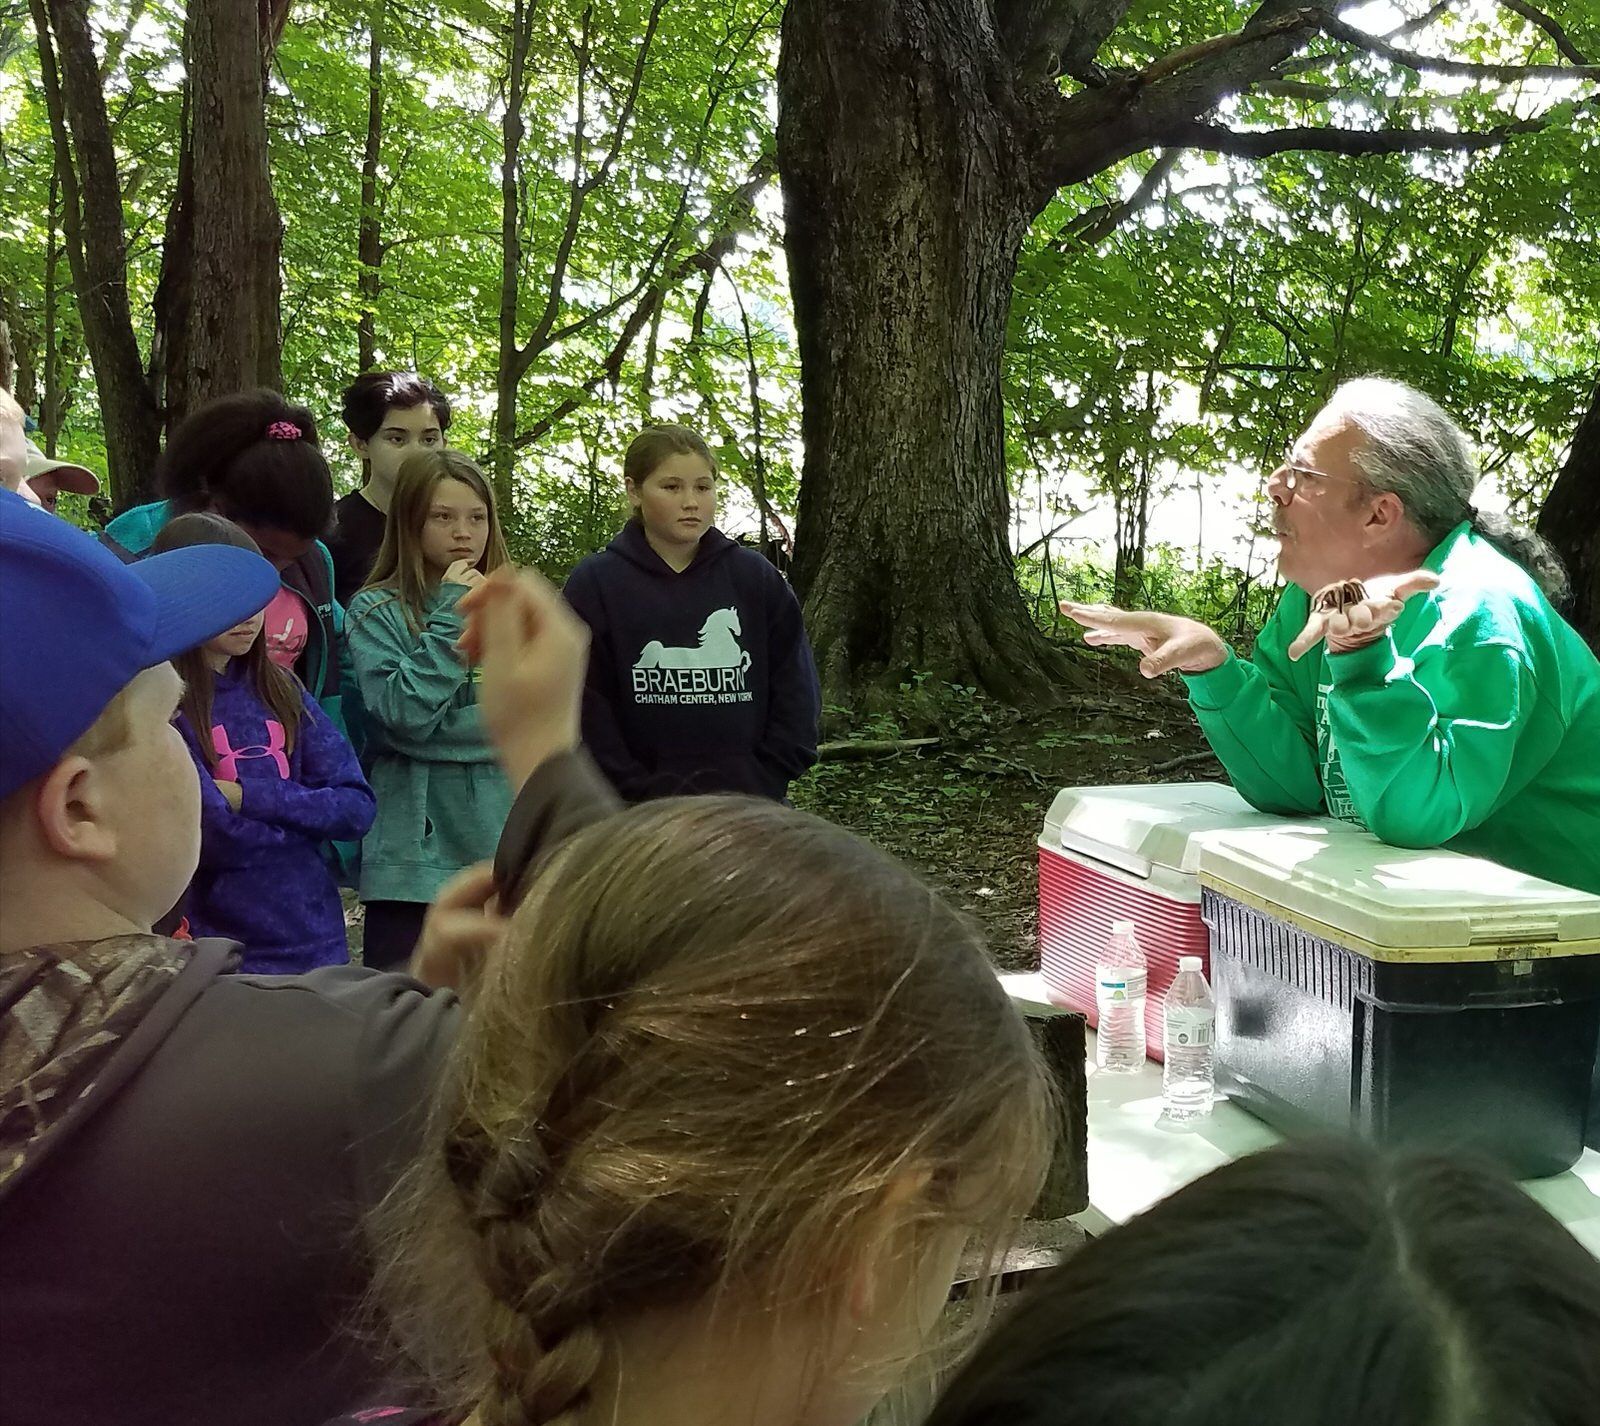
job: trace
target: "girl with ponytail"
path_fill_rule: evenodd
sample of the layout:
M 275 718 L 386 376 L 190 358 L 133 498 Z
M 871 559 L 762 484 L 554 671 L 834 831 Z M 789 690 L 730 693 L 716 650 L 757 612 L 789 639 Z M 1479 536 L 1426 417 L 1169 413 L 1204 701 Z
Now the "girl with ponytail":
M 334 599 L 332 558 L 321 538 L 328 532 L 333 512 L 332 481 L 312 412 L 269 389 L 220 396 L 195 410 L 173 428 L 156 469 L 156 482 L 165 499 L 125 511 L 108 524 L 101 541 L 124 561 L 147 554 L 160 530 L 176 516 L 202 512 L 221 516 L 241 528 L 280 572 L 282 588 L 264 613 L 264 642 L 271 661 L 296 675 L 339 729 L 344 730 L 339 657 L 343 616 Z

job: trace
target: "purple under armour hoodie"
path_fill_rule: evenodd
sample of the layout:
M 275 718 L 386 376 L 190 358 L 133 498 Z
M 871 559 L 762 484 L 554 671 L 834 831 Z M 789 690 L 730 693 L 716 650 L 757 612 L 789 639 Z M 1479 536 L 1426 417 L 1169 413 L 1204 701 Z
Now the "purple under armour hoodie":
M 200 774 L 202 838 L 200 862 L 183 907 L 193 935 L 226 937 L 244 944 L 241 973 L 295 974 L 349 959 L 339 890 L 320 850 L 327 841 L 358 841 L 373 824 L 377 804 L 350 745 L 313 700 L 302 691 L 302 716 L 292 752 L 287 750 L 285 730 L 250 683 L 242 661 L 236 659 L 215 680 L 211 727 L 204 733 L 218 755 L 217 767 L 208 768 L 186 717 L 177 721 Z M 216 785 L 219 780 L 241 784 L 241 810 L 235 814 Z

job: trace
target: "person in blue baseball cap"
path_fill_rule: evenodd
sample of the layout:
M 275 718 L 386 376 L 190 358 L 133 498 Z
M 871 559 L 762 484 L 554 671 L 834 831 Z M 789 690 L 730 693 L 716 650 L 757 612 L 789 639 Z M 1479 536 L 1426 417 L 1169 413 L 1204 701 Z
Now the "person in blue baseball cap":
M 408 977 L 346 965 L 275 978 L 236 974 L 240 948 L 228 941 L 179 942 L 153 934 L 152 925 L 177 899 L 195 869 L 200 835 L 198 771 L 171 721 L 183 687 L 169 660 L 258 612 L 279 585 L 273 566 L 250 550 L 199 544 L 125 565 L 87 534 L 0 490 L 0 1320 L 8 1426 L 100 1421 L 256 1426 L 325 1420 L 370 1397 L 384 1374 L 369 1347 L 341 1333 L 365 1284 L 360 1219 L 385 1196 L 419 1143 L 433 1086 L 456 1035 L 462 1003 L 447 987 L 468 978 L 504 925 L 493 898 L 512 901 L 534 859 L 560 836 L 612 810 L 617 800 L 576 747 L 586 644 L 583 626 L 547 584 L 508 569 L 485 589 L 466 637 L 480 665 L 482 706 L 508 774 L 521 789 L 494 871 L 472 867 L 436 899 Z

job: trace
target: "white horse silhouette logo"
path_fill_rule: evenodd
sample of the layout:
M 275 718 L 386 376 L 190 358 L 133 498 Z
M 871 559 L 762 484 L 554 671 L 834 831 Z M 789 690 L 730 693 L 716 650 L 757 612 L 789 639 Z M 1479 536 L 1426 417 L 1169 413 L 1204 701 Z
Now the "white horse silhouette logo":
M 652 641 L 645 646 L 635 665 L 635 669 L 738 669 L 748 671 L 752 657 L 737 641 L 742 632 L 737 608 L 730 607 L 713 611 L 707 618 L 700 631 L 698 647 L 667 646 L 659 641 Z

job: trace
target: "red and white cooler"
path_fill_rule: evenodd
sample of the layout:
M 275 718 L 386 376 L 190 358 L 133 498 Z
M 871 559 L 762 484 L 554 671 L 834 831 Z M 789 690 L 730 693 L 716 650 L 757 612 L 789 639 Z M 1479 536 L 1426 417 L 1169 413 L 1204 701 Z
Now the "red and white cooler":
M 1225 783 L 1190 783 L 1065 789 L 1055 798 L 1039 841 L 1041 973 L 1053 1001 L 1085 1014 L 1091 1027 L 1097 1025 L 1096 968 L 1114 919 L 1132 919 L 1147 960 L 1146 1038 L 1149 1055 L 1161 1060 L 1164 1000 L 1183 955 L 1200 955 L 1209 977 L 1209 933 L 1201 918 L 1197 837 L 1208 831 L 1283 824 L 1284 819 L 1256 811 Z

